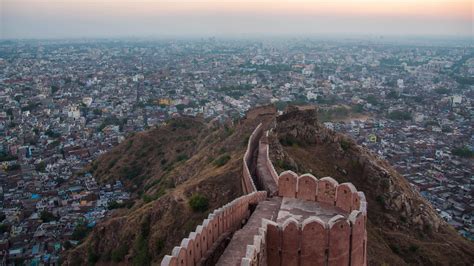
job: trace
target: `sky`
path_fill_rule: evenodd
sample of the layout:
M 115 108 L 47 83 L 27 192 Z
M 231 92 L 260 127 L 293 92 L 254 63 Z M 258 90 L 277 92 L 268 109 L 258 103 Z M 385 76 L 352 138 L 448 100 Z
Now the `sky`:
M 253 0 L 66 0 L 0 0 L 0 39 L 29 38 L 98 38 L 121 37 L 237 37 L 353 35 L 396 36 L 440 36 L 473 37 L 473 8 L 472 0 Z

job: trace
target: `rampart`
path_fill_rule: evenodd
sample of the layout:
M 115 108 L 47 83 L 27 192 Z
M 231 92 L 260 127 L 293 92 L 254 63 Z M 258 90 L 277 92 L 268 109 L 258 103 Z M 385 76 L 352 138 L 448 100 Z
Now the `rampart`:
M 317 217 L 310 217 L 299 223 L 295 218 L 289 218 L 282 223 L 266 220 L 262 220 L 262 226 L 259 230 L 258 234 L 254 236 L 254 243 L 251 245 L 247 245 L 246 255 L 241 261 L 241 266 L 248 265 L 309 265 L 366 265 L 366 249 L 367 239 L 365 229 L 365 221 L 364 216 L 361 211 L 353 210 L 347 219 L 340 215 L 336 215 L 327 222 L 323 221 Z
M 367 203 L 364 193 L 356 190 L 352 183 L 339 183 L 331 177 L 317 178 L 310 174 L 298 175 L 291 171 L 285 171 L 278 175 L 269 157 L 268 132 L 262 137 L 262 127 L 260 123 L 250 136 L 243 160 L 242 188 L 245 195 L 236 199 L 211 213 L 188 237 L 183 239 L 180 246 L 174 248 L 171 255 L 166 255 L 160 265 L 209 265 L 217 262 L 208 258 L 220 255 L 218 245 L 228 248 L 219 260 L 230 262 L 225 264 L 285 266 L 302 265 L 349 265 L 362 266 L 367 264 L 367 235 L 366 231 L 367 213 Z M 245 224 L 244 229 L 235 234 L 228 246 L 223 245 L 223 238 L 238 231 Z M 251 204 L 258 204 L 257 210 L 250 218 L 250 222 L 246 223 L 251 213 Z M 275 217 L 272 213 L 271 207 L 279 214 Z M 267 194 L 271 197 L 278 197 L 267 200 Z M 265 191 L 256 191 L 260 187 Z
M 281 173 L 278 179 L 278 195 L 282 197 L 291 198 L 296 198 L 302 200 L 313 201 L 334 206 L 349 214 L 352 210 L 360 210 L 365 217 L 367 212 L 367 204 L 364 193 L 356 190 L 356 189 L 352 183 L 344 183 L 340 184 L 331 177 L 324 177 L 318 180 L 317 178 L 310 174 L 304 174 L 300 176 L 291 171 L 286 171 Z
M 220 208 L 213 211 L 202 223 L 196 227 L 195 231 L 191 232 L 188 237 L 183 239 L 180 246 L 173 247 L 171 255 L 165 255 L 160 265 L 168 265 L 172 266 L 179 265 L 196 265 L 201 264 L 206 257 L 206 255 L 219 240 L 221 236 L 229 232 L 234 232 L 240 228 L 243 220 L 245 220 L 250 216 L 249 205 L 256 204 L 266 198 L 266 192 L 260 191 L 242 196 L 225 205 Z
M 262 128 L 262 124 L 259 124 L 249 137 L 248 143 L 247 144 L 247 148 L 243 158 L 243 164 L 242 185 L 241 183 L 244 194 L 246 194 L 257 191 L 257 186 L 256 188 L 255 182 L 252 176 L 253 171 L 254 173 L 255 167 L 253 164 L 253 159 L 255 155 L 255 152 L 258 147 L 258 144 L 263 132 Z
M 270 162 L 269 152 L 268 135 L 268 131 L 262 136 L 259 142 L 257 164 L 256 180 L 260 188 L 268 192 L 269 197 L 276 196 L 278 189 L 277 185 L 278 181 L 278 175 L 271 161 Z
M 278 178 L 278 193 L 280 197 L 318 203 L 323 208 L 334 208 L 342 214 L 337 214 L 325 221 L 316 215 L 311 215 L 301 222 L 291 216 L 282 221 L 276 221 L 263 220 L 258 234 L 254 236 L 254 243 L 247 246 L 246 256 L 242 258 L 241 265 L 366 265 L 367 243 L 366 224 L 367 204 L 364 193 L 357 191 L 351 183 L 339 183 L 331 177 L 324 177 L 319 180 L 310 174 L 298 175 L 291 171 L 284 171 Z

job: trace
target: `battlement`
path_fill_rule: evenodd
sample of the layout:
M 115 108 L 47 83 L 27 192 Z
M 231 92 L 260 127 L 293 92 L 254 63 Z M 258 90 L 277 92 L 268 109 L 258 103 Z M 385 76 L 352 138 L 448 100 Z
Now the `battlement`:
M 260 192 L 254 192 L 240 197 L 210 213 L 207 218 L 202 223 L 196 227 L 195 231 L 191 232 L 188 237 L 183 239 L 180 246 L 175 246 L 172 251 L 171 255 L 165 255 L 160 265 L 197 265 L 201 263 L 201 260 L 205 259 L 207 253 L 219 239 L 223 235 L 229 232 L 233 232 L 240 229 L 243 220 L 247 219 L 250 214 L 249 209 L 249 204 L 256 204 L 266 198 L 266 192 L 262 191 Z
M 364 193 L 356 190 L 355 186 L 351 183 L 344 183 L 340 184 L 331 177 L 324 177 L 318 180 L 317 178 L 310 174 L 304 174 L 300 176 L 291 171 L 284 171 L 278 178 L 278 195 L 282 197 L 295 198 L 302 200 L 313 201 L 335 206 L 346 212 L 350 212 L 353 210 L 360 210 L 365 216 L 367 211 L 367 204 Z
M 339 183 L 331 177 L 317 178 L 310 174 L 298 175 L 291 171 L 285 171 L 278 175 L 269 157 L 268 130 L 264 136 L 261 123 L 249 137 L 245 154 L 243 158 L 242 191 L 247 194 L 236 199 L 211 213 L 188 237 L 183 239 L 180 246 L 174 248 L 171 255 L 166 255 L 163 259 L 161 265 L 198 265 L 211 263 L 205 259 L 213 256 L 217 246 L 225 235 L 234 234 L 231 241 L 217 263 L 221 265 L 367 265 L 367 235 L 366 231 L 367 213 L 367 204 L 364 193 L 356 190 L 352 183 Z M 257 205 L 255 212 L 251 214 L 250 208 L 252 204 Z M 257 186 L 265 190 L 257 192 Z
M 366 265 L 367 236 L 366 231 L 366 217 L 367 205 L 364 193 L 359 191 L 350 183 L 339 184 L 332 177 L 324 177 L 319 180 L 310 174 L 297 175 L 291 171 L 285 171 L 278 176 L 278 195 L 284 198 L 276 221 L 263 220 L 262 224 L 254 238 L 254 243 L 247 246 L 246 254 L 241 261 L 241 265 Z

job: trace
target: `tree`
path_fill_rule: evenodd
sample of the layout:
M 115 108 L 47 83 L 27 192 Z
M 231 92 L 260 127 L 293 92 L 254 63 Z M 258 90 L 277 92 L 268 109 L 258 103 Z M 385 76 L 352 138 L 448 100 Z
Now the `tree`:
M 52 212 L 46 211 L 42 211 L 40 215 L 40 219 L 45 223 L 46 223 L 57 220 L 58 218 L 51 213 Z
M 412 118 L 410 113 L 408 112 L 396 110 L 388 114 L 388 118 L 390 119 L 397 120 L 410 120 Z
M 471 150 L 467 147 L 458 147 L 453 150 L 452 153 L 457 156 L 467 158 L 473 158 L 474 156 L 474 151 Z
M 86 237 L 90 230 L 84 222 L 81 222 L 77 224 L 72 234 L 71 239 L 76 240 L 81 240 Z

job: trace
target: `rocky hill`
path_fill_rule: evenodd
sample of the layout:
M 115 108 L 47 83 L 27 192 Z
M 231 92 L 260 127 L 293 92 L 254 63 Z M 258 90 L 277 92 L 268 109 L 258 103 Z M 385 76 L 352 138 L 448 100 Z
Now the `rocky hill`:
M 118 263 L 140 265 L 157 264 L 163 255 L 167 253 L 214 209 L 242 194 L 240 183 L 242 158 L 248 138 L 254 128 L 262 121 L 266 129 L 270 129 L 271 158 L 278 171 L 291 170 L 300 173 L 310 172 L 317 177 L 332 176 L 340 182 L 350 181 L 366 194 L 369 205 L 368 239 L 368 253 L 369 263 L 374 265 L 433 264 L 468 264 L 474 260 L 474 245 L 458 236 L 456 232 L 440 219 L 432 208 L 406 181 L 384 161 L 378 158 L 346 137 L 326 129 L 318 123 L 316 109 L 290 107 L 285 114 L 277 117 L 272 107 L 263 107 L 250 111 L 243 120 L 224 125 L 195 118 L 175 118 L 166 125 L 132 136 L 93 163 L 89 170 L 101 181 L 122 180 L 135 197 L 132 207 L 115 210 L 112 216 L 96 226 L 82 244 L 65 254 L 65 260 L 71 265 L 94 263 L 105 265 Z

